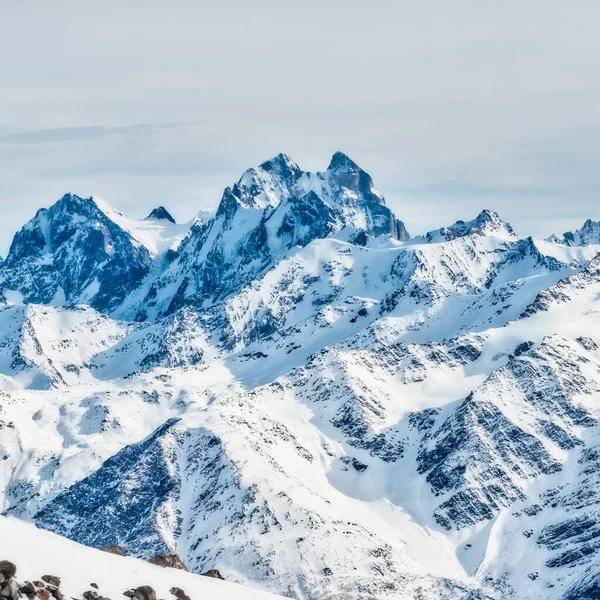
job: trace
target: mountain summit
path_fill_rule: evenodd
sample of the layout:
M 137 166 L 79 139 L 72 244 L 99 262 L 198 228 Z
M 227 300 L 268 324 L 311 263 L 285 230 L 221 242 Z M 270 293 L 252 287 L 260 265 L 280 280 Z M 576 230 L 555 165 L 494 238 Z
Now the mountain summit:
M 172 223 L 176 223 L 175 220 L 167 210 L 163 206 L 159 206 L 151 211 L 149 215 L 145 218 L 150 219 L 155 219 L 159 220 L 164 219 Z

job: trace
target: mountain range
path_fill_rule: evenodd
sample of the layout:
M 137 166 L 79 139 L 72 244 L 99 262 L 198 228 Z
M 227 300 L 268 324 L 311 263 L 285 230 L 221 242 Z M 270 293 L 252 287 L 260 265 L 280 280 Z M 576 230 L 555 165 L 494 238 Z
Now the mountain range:
M 15 236 L 0 271 L 0 513 L 95 548 L 118 544 L 140 559 L 159 553 L 177 553 L 193 573 L 216 568 L 230 581 L 299 600 L 436 599 L 455 600 L 569 600 L 600 597 L 600 222 L 586 221 L 580 230 L 544 239 L 521 237 L 493 210 L 413 238 L 387 205 L 368 174 L 340 151 L 322 173 L 305 172 L 284 153 L 245 172 L 235 184 L 226 188 L 216 210 L 202 210 L 190 223 L 178 224 L 162 205 L 141 220 L 132 220 L 101 200 L 67 194 L 48 209 L 41 209 Z

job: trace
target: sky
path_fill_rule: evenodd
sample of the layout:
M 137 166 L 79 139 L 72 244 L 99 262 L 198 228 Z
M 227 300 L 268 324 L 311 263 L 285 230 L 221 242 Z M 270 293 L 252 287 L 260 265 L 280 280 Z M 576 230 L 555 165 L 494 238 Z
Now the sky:
M 333 151 L 342 150 L 368 172 L 399 218 L 416 234 L 476 215 L 483 207 L 496 210 L 522 235 L 544 236 L 580 226 L 586 218 L 600 219 L 600 38 L 600 1 L 474 1 L 340 0 L 300 1 L 120 0 L 31 0 L 24 2 L 0 1 L 0 254 L 5 255 L 13 235 L 40 207 L 49 206 L 67 192 L 99 196 L 123 212 L 142 219 L 156 205 L 165 205 L 179 222 L 190 219 L 200 208 L 216 206 L 224 188 L 236 181 L 244 170 L 284 151 L 306 170 L 325 170 Z

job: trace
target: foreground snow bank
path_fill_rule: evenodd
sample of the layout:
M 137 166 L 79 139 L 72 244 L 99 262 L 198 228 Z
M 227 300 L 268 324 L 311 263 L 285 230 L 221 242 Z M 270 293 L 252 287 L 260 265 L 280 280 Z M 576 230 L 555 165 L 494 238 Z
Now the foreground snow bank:
M 275 600 L 278 596 L 179 570 L 156 566 L 135 558 L 118 556 L 81 545 L 49 532 L 38 529 L 33 525 L 13 518 L 0 517 L 0 560 L 9 560 L 17 566 L 16 579 L 20 582 L 39 580 L 42 575 L 51 574 L 61 578 L 61 589 L 67 597 L 79 597 L 90 588 L 90 583 L 96 583 L 100 594 L 113 600 L 124 598 L 123 591 L 144 585 L 153 587 L 159 599 L 174 599 L 169 590 L 173 587 L 180 587 L 194 600 Z

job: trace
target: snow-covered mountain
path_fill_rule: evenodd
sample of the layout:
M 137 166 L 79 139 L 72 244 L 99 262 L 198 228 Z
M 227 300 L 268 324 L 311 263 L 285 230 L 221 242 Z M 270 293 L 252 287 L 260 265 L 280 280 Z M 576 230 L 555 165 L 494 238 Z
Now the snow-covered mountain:
M 596 245 L 600 244 L 600 222 L 588 219 L 581 228 L 573 232 L 565 232 L 561 238 L 555 235 L 549 238 L 550 241 L 564 244 L 570 246 L 583 246 Z
M 565 238 L 521 238 L 492 210 L 411 239 L 367 174 L 339 152 L 324 173 L 306 173 L 284 154 L 247 171 L 226 191 L 216 211 L 179 226 L 162 206 L 140 222 L 128 218 L 99 200 L 66 196 L 49 209 L 40 211 L 18 234 L 0 270 L 0 465 L 0 511 L 95 548 L 118 543 L 138 557 L 176 551 L 194 573 L 217 567 L 229 580 L 301 600 L 425 599 L 568 599 L 596 597 L 600 564 L 600 498 L 597 494 L 600 430 L 600 242 L 592 222 Z

